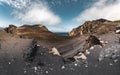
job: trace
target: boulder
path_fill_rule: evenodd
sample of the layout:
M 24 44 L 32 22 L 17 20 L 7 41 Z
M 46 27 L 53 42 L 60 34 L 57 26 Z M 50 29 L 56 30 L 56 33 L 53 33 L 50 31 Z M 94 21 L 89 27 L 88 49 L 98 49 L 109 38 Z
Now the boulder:
M 54 55 L 61 56 L 58 50 L 56 49 L 58 48 L 53 47 L 51 51 L 49 53 L 53 54 Z
M 84 60 L 88 59 L 87 58 L 84 53 L 81 52 L 79 53 L 75 56 L 73 58 L 77 61 L 80 59 Z

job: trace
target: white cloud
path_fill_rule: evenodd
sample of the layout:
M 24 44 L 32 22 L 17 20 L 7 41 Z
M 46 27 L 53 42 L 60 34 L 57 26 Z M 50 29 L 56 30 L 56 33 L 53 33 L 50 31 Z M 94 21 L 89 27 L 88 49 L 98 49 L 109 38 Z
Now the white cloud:
M 78 22 L 82 22 L 90 20 L 94 20 L 97 19 L 102 18 L 110 20 L 120 20 L 120 0 L 98 0 L 98 1 L 94 3 L 91 7 L 85 10 L 81 13 L 80 14 L 79 16 L 74 19 L 75 20 Z
M 17 17 L 23 21 L 33 23 L 40 23 L 52 25 L 56 25 L 60 23 L 61 22 L 61 18 L 60 20 L 59 16 L 55 15 L 47 6 L 42 5 L 38 5 L 34 4 L 36 5 L 31 6 L 26 10 L 24 11 L 26 12 L 19 13 Z
M 19 7 L 19 9 L 25 7 L 27 4 L 28 2 L 29 4 L 30 0 L 0 0 L 0 4 L 4 3 L 8 4 L 8 5 L 18 9 Z
M 0 0 L 0 3 L 5 3 L 13 7 L 14 8 L 15 8 L 13 12 L 12 11 L 12 15 L 14 15 L 16 19 L 18 19 L 24 23 L 29 23 L 33 24 L 40 23 L 50 25 L 57 25 L 61 22 L 61 18 L 57 15 L 51 10 L 50 9 L 46 3 L 40 0 L 33 0 L 35 1 L 31 0 Z

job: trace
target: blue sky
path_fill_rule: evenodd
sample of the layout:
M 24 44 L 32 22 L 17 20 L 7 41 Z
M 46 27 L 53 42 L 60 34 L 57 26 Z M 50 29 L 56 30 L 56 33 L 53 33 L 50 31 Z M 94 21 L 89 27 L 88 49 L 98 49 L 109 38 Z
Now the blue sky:
M 120 20 L 120 0 L 0 0 L 0 27 L 5 27 L 9 25 L 9 24 L 13 24 L 19 26 L 23 25 L 24 24 L 42 24 L 46 26 L 49 30 L 56 32 L 67 32 L 71 30 L 76 27 L 77 27 L 85 22 L 85 21 L 98 19 L 100 18 L 104 18 L 110 20 Z

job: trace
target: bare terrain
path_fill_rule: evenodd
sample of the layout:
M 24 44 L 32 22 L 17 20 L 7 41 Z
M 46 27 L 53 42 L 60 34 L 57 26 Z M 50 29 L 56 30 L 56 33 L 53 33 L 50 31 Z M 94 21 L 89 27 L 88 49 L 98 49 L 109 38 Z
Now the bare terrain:
M 85 32 L 84 35 L 72 36 L 61 36 L 51 32 L 45 27 L 41 25 L 37 25 L 33 26 L 23 25 L 25 26 L 17 27 L 17 28 L 13 26 L 3 30 L 0 30 L 0 75 L 119 75 L 120 73 L 120 42 L 119 37 L 120 39 L 120 34 L 116 34 L 114 30 L 116 28 L 108 28 L 112 30 L 110 30 L 101 34 L 95 33 L 92 34 Z M 60 55 L 49 53 L 53 50 L 59 52 Z M 91 38 L 90 36 L 91 35 L 95 38 Z M 12 31 L 11 30 L 11 29 L 15 29 L 16 30 Z M 110 27 L 114 27 L 117 25 L 113 26 L 113 25 Z M 75 35 L 77 34 L 76 32 Z

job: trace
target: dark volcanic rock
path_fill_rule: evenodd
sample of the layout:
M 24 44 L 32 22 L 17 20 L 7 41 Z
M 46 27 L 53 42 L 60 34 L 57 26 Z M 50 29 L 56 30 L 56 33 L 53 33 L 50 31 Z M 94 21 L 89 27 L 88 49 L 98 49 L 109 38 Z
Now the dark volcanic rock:
M 110 31 L 114 31 L 116 26 L 120 24 L 120 21 L 110 21 L 103 19 L 97 19 L 99 20 L 88 21 L 86 22 L 82 25 L 78 27 L 73 29 L 69 34 L 69 36 L 80 36 L 86 34 L 104 34 Z
M 99 45 L 103 46 L 99 39 L 95 36 L 94 35 L 90 35 L 86 41 L 86 42 L 84 46 L 85 50 L 90 48 L 91 47 L 95 45 Z

